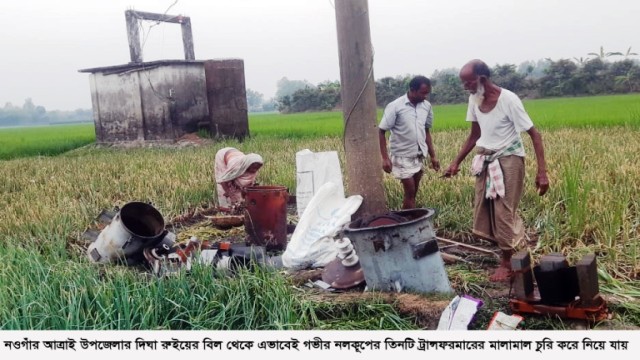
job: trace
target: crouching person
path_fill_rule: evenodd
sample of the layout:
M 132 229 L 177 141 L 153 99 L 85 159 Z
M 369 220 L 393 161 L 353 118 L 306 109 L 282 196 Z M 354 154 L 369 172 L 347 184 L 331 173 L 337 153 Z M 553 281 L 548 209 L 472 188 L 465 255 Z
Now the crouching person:
M 263 160 L 260 155 L 252 153 L 246 155 L 237 149 L 231 147 L 227 147 L 220 150 L 216 153 L 214 169 L 219 208 L 224 211 L 229 211 L 243 204 L 246 188 L 255 185 L 258 171 L 263 166 Z

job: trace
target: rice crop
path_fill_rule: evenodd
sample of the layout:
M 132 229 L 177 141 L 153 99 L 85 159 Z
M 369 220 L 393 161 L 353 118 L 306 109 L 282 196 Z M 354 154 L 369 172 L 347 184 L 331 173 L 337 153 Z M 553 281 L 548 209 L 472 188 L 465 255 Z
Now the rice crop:
M 9 157 L 0 161 L 0 247 L 0 329 L 401 329 L 416 328 L 416 324 L 382 302 L 368 302 L 338 310 L 308 300 L 279 273 L 265 270 L 232 278 L 221 277 L 197 266 L 190 276 L 161 280 L 149 277 L 145 272 L 118 266 L 99 266 L 89 263 L 84 252 L 88 244 L 81 236 L 101 211 L 133 201 L 152 202 L 167 220 L 197 207 L 214 205 L 213 161 L 216 150 L 229 145 L 264 156 L 265 163 L 258 176 L 259 183 L 284 185 L 295 194 L 295 152 L 308 148 L 313 151 L 338 151 L 346 181 L 346 162 L 340 131 L 340 113 L 251 116 L 252 137 L 242 142 L 226 140 L 202 147 L 128 149 L 90 145 L 54 156 Z M 543 108 L 581 106 L 602 102 L 597 116 L 575 111 L 584 121 L 560 119 L 557 114 L 546 118 L 533 106 L 529 112 L 543 134 L 551 189 L 547 195 L 538 197 L 534 185 L 536 167 L 530 139 L 523 134 L 527 154 L 525 192 L 520 206 L 534 259 L 549 252 L 563 252 L 573 264 L 588 252 L 597 254 L 602 293 L 618 300 L 617 307 L 628 322 L 639 326 L 640 258 L 638 252 L 640 237 L 640 134 L 633 96 L 538 100 Z M 439 235 L 469 241 L 474 179 L 468 174 L 469 159 L 464 161 L 460 175 L 452 179 L 442 179 L 432 169 L 426 172 L 417 198 L 418 206 L 438 209 L 434 224 Z M 459 116 L 464 107 L 437 107 L 433 141 L 443 167 L 452 160 L 467 135 L 468 125 Z M 450 275 L 461 291 L 484 295 L 481 276 L 469 269 L 451 268 Z M 402 192 L 400 182 L 385 174 L 383 180 L 388 205 L 395 210 L 401 206 Z M 303 129 L 327 123 L 329 127 L 307 136 Z M 455 115 L 455 126 L 446 124 L 447 111 Z M 535 323 L 532 328 L 552 325 Z
M 605 96 L 525 100 L 524 105 L 538 129 L 583 128 L 604 128 L 612 126 L 627 126 L 635 128 L 640 127 L 640 94 L 635 94 Z M 282 138 L 311 138 L 321 136 L 341 136 L 343 129 L 342 112 L 324 112 L 322 113 L 271 114 L 251 114 L 250 118 L 251 134 L 259 137 L 264 136 Z M 435 105 L 433 132 L 463 129 L 467 129 L 469 124 L 465 122 L 466 110 L 466 104 L 457 104 L 453 105 Z M 379 108 L 377 120 L 381 118 L 383 110 Z
M 82 124 L 80 125 L 66 125 L 8 128 L 0 128 L 0 160 L 10 159 L 19 157 L 34 156 L 52 156 L 95 142 L 95 134 L 93 124 Z

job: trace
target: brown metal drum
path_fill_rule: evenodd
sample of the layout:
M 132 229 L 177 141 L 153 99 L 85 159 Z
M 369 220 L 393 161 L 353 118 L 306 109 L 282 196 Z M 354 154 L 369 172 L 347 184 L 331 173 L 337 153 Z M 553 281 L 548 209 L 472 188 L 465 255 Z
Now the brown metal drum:
M 246 208 L 244 222 L 247 235 L 246 242 L 251 245 L 265 246 L 269 250 L 283 250 L 286 246 L 286 237 L 287 223 L 286 219 L 287 211 L 288 195 L 287 188 L 283 186 L 255 186 L 246 188 L 245 203 Z

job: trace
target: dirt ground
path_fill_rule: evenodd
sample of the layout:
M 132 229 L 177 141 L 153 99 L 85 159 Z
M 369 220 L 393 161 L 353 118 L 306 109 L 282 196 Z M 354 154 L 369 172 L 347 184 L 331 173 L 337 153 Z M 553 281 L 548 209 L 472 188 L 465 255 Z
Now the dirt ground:
M 104 147 L 127 148 L 125 149 L 134 148 L 173 148 L 196 147 L 211 144 L 214 142 L 212 139 L 199 137 L 197 133 L 190 133 L 182 136 L 174 141 L 166 140 L 152 141 L 146 140 L 126 141 L 97 145 Z

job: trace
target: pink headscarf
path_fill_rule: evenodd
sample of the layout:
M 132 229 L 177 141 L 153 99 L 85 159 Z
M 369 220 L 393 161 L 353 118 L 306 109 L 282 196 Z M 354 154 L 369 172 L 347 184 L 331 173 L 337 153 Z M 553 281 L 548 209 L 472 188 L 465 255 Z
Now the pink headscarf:
M 240 151 L 231 147 L 220 149 L 216 154 L 215 161 L 215 176 L 217 185 L 219 205 L 228 207 L 243 200 L 242 193 L 242 189 L 254 185 L 257 173 L 247 173 L 247 170 L 252 164 L 257 163 L 263 164 L 263 160 L 260 155 L 252 153 L 246 155 Z

